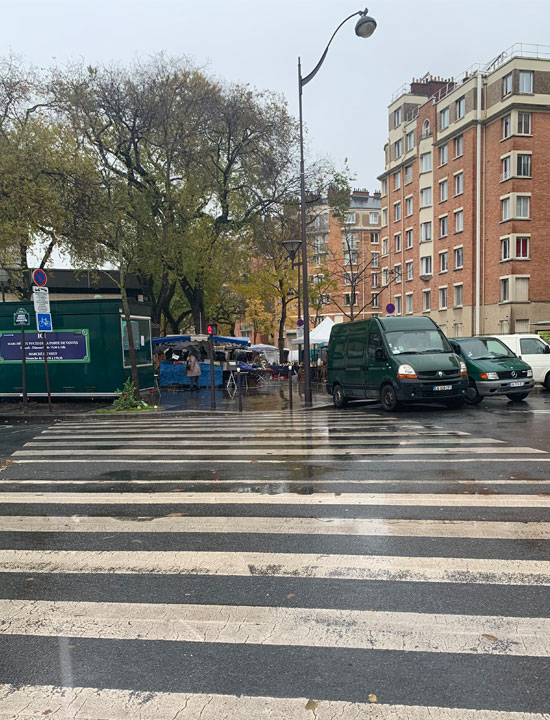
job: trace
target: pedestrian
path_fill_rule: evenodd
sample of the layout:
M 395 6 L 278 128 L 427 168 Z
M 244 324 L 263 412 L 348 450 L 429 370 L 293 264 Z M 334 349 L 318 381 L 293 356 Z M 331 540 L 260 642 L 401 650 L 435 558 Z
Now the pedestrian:
M 189 352 L 186 363 L 186 374 L 190 379 L 190 390 L 193 390 L 195 386 L 198 392 L 200 389 L 200 383 L 199 379 L 201 375 L 201 369 L 200 364 L 196 356 L 193 352 Z

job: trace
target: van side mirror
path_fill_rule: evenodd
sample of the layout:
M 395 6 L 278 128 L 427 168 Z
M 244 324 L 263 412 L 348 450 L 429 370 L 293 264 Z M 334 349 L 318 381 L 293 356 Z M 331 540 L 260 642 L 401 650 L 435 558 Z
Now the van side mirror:
M 544 349 L 544 354 L 550 354 L 550 345 L 546 345 Z
M 378 361 L 385 361 L 387 358 L 386 354 L 383 348 L 377 348 L 375 351 L 375 360 Z

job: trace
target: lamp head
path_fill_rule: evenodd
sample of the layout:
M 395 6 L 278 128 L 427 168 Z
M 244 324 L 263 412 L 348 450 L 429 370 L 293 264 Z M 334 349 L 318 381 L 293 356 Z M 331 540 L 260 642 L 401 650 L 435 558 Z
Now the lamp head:
M 366 9 L 360 13 L 360 17 L 356 24 L 355 29 L 356 35 L 362 38 L 369 38 L 374 32 L 377 26 L 376 20 L 368 15 L 368 8 L 364 8 Z
M 286 240 L 282 242 L 282 244 L 286 250 L 290 259 L 293 261 L 297 252 L 301 245 L 301 240 Z

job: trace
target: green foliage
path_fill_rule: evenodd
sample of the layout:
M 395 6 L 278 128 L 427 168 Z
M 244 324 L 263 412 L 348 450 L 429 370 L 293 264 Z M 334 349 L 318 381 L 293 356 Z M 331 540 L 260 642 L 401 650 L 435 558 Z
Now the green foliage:
M 118 396 L 113 403 L 113 409 L 119 411 L 131 411 L 136 409 L 143 404 L 140 400 L 136 400 L 135 395 L 135 387 L 133 381 L 128 377 L 125 382 L 122 390 L 117 389 Z

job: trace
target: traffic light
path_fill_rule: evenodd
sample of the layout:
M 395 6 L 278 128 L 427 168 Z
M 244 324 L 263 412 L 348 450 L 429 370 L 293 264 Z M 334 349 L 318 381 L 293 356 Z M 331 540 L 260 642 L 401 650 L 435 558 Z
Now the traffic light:
M 217 324 L 215 323 L 209 323 L 207 327 L 207 333 L 210 335 L 217 335 Z

